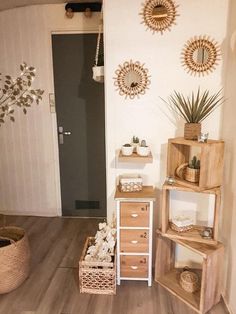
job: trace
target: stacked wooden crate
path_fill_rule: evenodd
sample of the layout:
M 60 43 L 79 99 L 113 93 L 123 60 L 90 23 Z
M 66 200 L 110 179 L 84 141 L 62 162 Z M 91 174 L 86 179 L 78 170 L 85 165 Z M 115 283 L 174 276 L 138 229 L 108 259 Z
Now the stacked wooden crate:
M 205 313 L 210 310 L 212 306 L 219 302 L 221 294 L 222 284 L 221 285 L 224 251 L 224 247 L 222 243 L 218 242 L 218 225 L 221 196 L 221 192 L 220 188 L 222 181 L 223 167 L 224 141 L 207 140 L 207 143 L 200 143 L 196 141 L 186 140 L 182 138 L 169 139 L 168 148 L 167 177 L 172 179 L 164 183 L 162 191 L 162 208 L 161 206 L 162 217 L 161 230 L 157 230 L 157 243 L 156 254 L 155 277 L 156 281 L 199 313 Z M 180 192 L 191 192 L 201 194 L 215 195 L 213 224 L 210 230 L 211 237 L 205 239 L 202 235 L 202 232 L 207 226 L 194 225 L 191 230 L 184 232 L 178 232 L 171 228 L 170 211 L 170 197 L 171 191 Z M 175 252 L 176 245 L 180 245 L 186 249 L 196 253 L 201 257 L 201 268 L 196 271 L 201 279 L 201 283 L 198 291 L 191 293 L 185 291 L 181 286 L 179 281 L 181 269 L 176 267 L 176 259 Z M 182 164 L 189 162 L 191 151 L 197 149 L 200 151 L 200 173 L 199 182 L 195 183 L 189 182 L 181 178 L 176 175 L 176 169 Z

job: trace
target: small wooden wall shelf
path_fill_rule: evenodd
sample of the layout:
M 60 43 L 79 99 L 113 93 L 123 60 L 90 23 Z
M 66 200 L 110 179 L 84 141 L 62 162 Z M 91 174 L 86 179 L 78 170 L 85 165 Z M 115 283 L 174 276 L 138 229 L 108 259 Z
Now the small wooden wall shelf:
M 173 239 L 169 239 L 163 236 L 159 230 L 157 230 L 156 256 L 155 271 L 155 281 L 172 293 L 197 312 L 203 314 L 210 310 L 212 307 L 220 301 L 222 290 L 222 275 L 224 252 L 224 246 L 220 243 L 215 247 L 188 241 Z M 175 268 L 175 248 L 176 244 L 181 245 L 190 250 L 198 254 L 202 257 L 202 262 L 201 269 L 197 271 L 201 279 L 201 286 L 199 290 L 193 293 L 186 292 L 179 284 L 179 276 L 182 270 L 183 269 Z
M 208 140 L 207 143 L 201 143 L 197 141 L 187 140 L 183 138 L 174 138 L 168 140 L 168 148 L 167 171 L 167 175 L 173 177 L 177 183 L 200 191 L 205 189 L 209 189 L 220 186 L 222 184 L 223 166 L 224 145 L 223 141 L 212 140 Z M 176 176 L 176 170 L 181 164 L 189 162 L 190 154 L 192 148 L 200 148 L 200 178 L 198 183 L 192 183 L 182 179 Z
M 221 198 L 221 193 L 220 188 L 216 188 L 202 191 L 196 191 L 199 193 L 209 194 L 215 195 L 214 216 L 212 231 L 212 238 L 210 239 L 202 238 L 201 233 L 205 226 L 195 226 L 192 230 L 184 232 L 178 232 L 171 229 L 169 222 L 170 210 L 169 206 L 170 200 L 170 192 L 171 190 L 187 192 L 196 192 L 193 188 L 186 187 L 176 184 L 171 185 L 164 183 L 162 191 L 162 204 L 161 208 L 162 216 L 162 225 L 161 229 L 163 234 L 168 238 L 177 239 L 187 240 L 196 242 L 205 243 L 211 245 L 217 245 L 218 233 L 219 214 Z
M 148 156 L 140 156 L 136 153 L 135 152 L 131 155 L 130 156 L 126 156 L 122 155 L 121 149 L 119 152 L 118 159 L 119 162 L 137 163 L 152 163 L 153 161 L 153 157 L 151 151 Z

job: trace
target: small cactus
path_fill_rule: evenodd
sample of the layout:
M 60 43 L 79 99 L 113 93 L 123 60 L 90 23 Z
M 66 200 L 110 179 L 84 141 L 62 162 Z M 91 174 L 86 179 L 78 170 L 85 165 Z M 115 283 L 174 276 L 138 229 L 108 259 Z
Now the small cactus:
M 147 141 L 143 140 L 141 142 L 141 147 L 147 147 L 146 142 Z
M 196 169 L 200 169 L 200 160 L 198 160 L 196 156 L 193 156 L 193 157 L 188 166 L 189 168 Z
M 138 144 L 139 142 L 139 138 L 135 136 L 133 136 L 132 141 L 134 143 Z
M 122 145 L 125 147 L 131 147 L 131 145 L 127 143 L 127 144 Z

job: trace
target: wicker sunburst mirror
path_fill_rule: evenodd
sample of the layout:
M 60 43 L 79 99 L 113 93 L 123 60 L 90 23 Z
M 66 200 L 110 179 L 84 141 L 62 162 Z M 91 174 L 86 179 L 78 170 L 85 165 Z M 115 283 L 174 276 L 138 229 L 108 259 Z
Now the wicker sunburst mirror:
M 182 54 L 182 64 L 187 72 L 193 75 L 199 75 L 199 76 L 203 75 L 208 74 L 214 70 L 220 59 L 220 49 L 218 43 L 210 38 L 209 36 L 198 36 L 200 37 L 195 37 L 187 41 L 183 49 Z
M 144 68 L 144 64 L 142 64 L 138 61 L 134 62 L 131 59 L 130 62 L 127 61 L 122 64 L 124 65 L 119 65 L 119 68 L 115 71 L 116 77 L 114 77 L 115 81 L 114 83 L 121 96 L 125 96 L 125 98 L 129 97 L 131 99 L 138 97 L 145 94 L 147 88 L 150 83 L 150 77 L 148 74 L 148 69 Z
M 147 0 L 143 5 L 143 9 L 141 13 L 140 14 L 142 15 L 143 19 L 142 23 L 144 23 L 153 33 L 158 32 L 162 33 L 167 30 L 170 30 L 170 28 L 174 23 L 175 25 L 175 20 L 177 15 L 176 8 L 177 10 L 177 5 L 175 5 L 174 1 L 170 0 Z

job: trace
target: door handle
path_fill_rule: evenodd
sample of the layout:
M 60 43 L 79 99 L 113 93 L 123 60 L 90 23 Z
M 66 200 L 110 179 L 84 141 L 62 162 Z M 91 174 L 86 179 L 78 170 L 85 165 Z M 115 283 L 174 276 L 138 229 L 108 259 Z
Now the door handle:
M 59 144 L 64 144 L 64 135 L 67 136 L 71 135 L 71 132 L 69 131 L 64 131 L 62 126 L 59 126 L 58 128 L 59 140 Z

